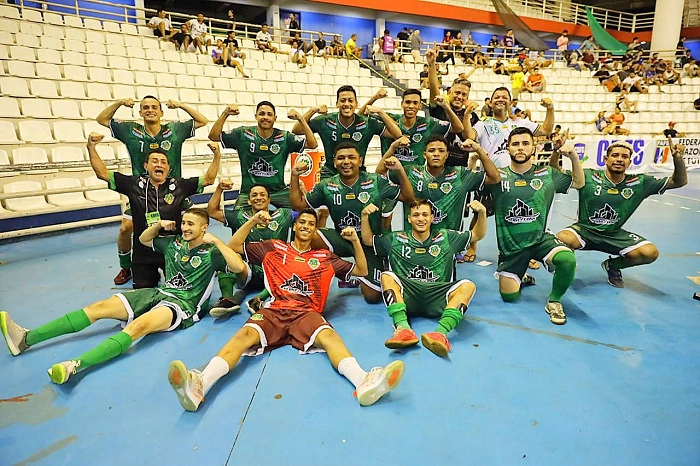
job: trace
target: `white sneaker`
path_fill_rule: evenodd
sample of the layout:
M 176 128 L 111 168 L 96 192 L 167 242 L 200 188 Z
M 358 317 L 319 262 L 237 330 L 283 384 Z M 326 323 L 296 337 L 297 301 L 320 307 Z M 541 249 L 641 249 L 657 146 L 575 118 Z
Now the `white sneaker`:
M 386 366 L 373 368 L 367 375 L 361 385 L 357 387 L 355 394 L 361 406 L 369 406 L 373 404 L 383 396 L 397 386 L 403 375 L 405 367 L 403 361 L 393 361 Z
M 548 302 L 545 307 L 545 311 L 549 314 L 551 322 L 558 325 L 562 325 L 566 323 L 566 316 L 564 312 L 562 304 L 559 302 Z
M 18 325 L 12 320 L 7 312 L 3 311 L 0 314 L 0 331 L 4 338 L 10 352 L 14 357 L 25 351 L 29 347 L 26 343 L 26 337 L 28 330 Z
M 171 386 L 174 390 L 182 407 L 186 410 L 192 412 L 196 411 L 203 400 L 203 377 L 200 371 L 196 370 L 188 370 L 186 366 L 182 361 L 177 360 L 170 363 L 168 371 L 168 379 Z
M 75 374 L 80 365 L 79 361 L 70 360 L 55 364 L 47 370 L 47 372 L 52 382 L 56 384 L 63 384 L 68 381 L 71 375 Z

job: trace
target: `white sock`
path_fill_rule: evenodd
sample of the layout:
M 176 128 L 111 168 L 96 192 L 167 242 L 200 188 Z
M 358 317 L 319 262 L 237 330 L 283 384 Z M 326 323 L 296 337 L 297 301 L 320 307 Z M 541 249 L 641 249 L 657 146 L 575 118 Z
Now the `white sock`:
M 367 372 L 363 370 L 357 361 L 354 357 L 346 357 L 339 362 L 338 367 L 338 372 L 345 377 L 357 388 L 364 380 L 367 374 Z
M 203 378 L 203 394 L 206 395 L 213 385 L 221 378 L 229 372 L 229 367 L 227 362 L 222 358 L 218 356 L 214 356 L 202 372 Z

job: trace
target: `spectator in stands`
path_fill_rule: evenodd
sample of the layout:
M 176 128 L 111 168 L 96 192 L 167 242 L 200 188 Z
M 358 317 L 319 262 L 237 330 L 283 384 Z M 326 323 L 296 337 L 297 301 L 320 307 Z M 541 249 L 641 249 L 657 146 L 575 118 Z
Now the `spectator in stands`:
M 387 78 L 391 78 L 391 72 L 390 65 L 394 55 L 396 51 L 396 45 L 394 39 L 390 34 L 390 32 L 388 29 L 384 31 L 384 36 L 379 39 L 379 45 L 382 56 L 382 60 L 384 65 L 384 70 Z
M 558 37 L 556 42 L 557 48 L 560 52 L 566 51 L 568 48 L 569 43 L 568 30 L 565 29 L 559 37 Z
M 330 45 L 329 50 L 332 57 L 340 57 L 344 56 L 345 52 L 345 46 L 340 40 L 338 35 L 334 35 L 333 40 Z
M 152 17 L 147 24 L 148 28 L 153 29 L 154 35 L 166 41 L 170 40 L 172 36 L 175 32 L 172 28 L 170 20 L 166 16 L 166 11 L 161 9 L 158 12 L 157 16 Z
M 179 32 L 174 34 L 170 37 L 170 41 L 174 43 L 176 47 L 176 50 L 178 50 L 182 47 L 184 52 L 187 52 L 191 41 L 189 23 L 185 22 L 186 23 L 181 24 Z
M 622 84 L 620 80 L 619 74 L 613 74 L 606 79 L 602 79 L 601 84 L 610 92 L 618 92 L 623 88 Z
M 228 62 L 229 58 L 239 58 L 242 60 L 246 60 L 246 54 L 240 50 L 238 39 L 237 39 L 235 31 L 230 31 L 227 38 L 223 41 L 225 46 L 223 56 L 224 62 Z
M 420 63 L 422 60 L 421 56 L 420 47 L 423 43 L 422 39 L 420 35 L 420 30 L 416 29 L 409 37 L 411 51 L 411 55 L 412 55 L 415 63 Z
M 295 14 L 294 13 L 290 13 L 288 18 L 285 22 L 287 23 L 287 28 L 289 31 L 289 36 L 292 37 L 294 36 L 296 32 L 300 32 L 300 25 L 296 18 Z
M 146 173 L 144 165 L 150 152 L 157 147 L 166 153 L 170 170 L 170 176 L 176 178 L 181 177 L 182 146 L 185 140 L 194 136 L 195 130 L 208 124 L 207 118 L 193 108 L 176 101 L 170 100 L 165 105 L 171 109 L 181 109 L 192 117 L 192 120 L 162 123 L 163 112 L 161 103 L 155 96 L 146 96 L 141 100 L 139 113 L 143 120 L 139 123 L 132 121 L 121 121 L 113 119 L 114 115 L 121 106 L 132 108 L 135 104 L 133 98 L 121 99 L 105 108 L 95 119 L 99 124 L 110 129 L 114 137 L 125 144 L 130 157 L 132 173 L 138 176 Z M 119 256 L 120 271 L 113 281 L 117 285 L 123 285 L 132 278 L 132 260 L 131 256 L 133 225 L 131 210 L 127 207 L 121 222 L 117 243 Z M 139 274 L 136 265 L 142 265 L 149 270 L 149 264 L 134 258 L 134 288 L 138 288 L 156 286 L 158 279 L 153 285 L 153 277 L 150 272 Z M 186 210 L 190 205 L 181 210 Z
M 485 98 L 485 103 L 481 110 L 481 118 L 482 120 L 486 118 L 494 116 L 493 115 L 493 111 L 491 105 L 491 100 L 489 97 Z
M 482 46 L 477 44 L 473 57 L 473 63 L 475 67 L 488 68 L 490 67 L 490 61 L 486 54 L 482 50 Z
M 655 65 L 652 65 L 647 68 L 644 73 L 643 78 L 647 89 L 653 85 L 657 85 L 660 94 L 664 92 L 661 88 L 661 84 L 663 84 L 663 80 L 661 74 Z
M 451 60 L 452 64 L 455 65 L 455 61 L 454 50 L 452 43 L 453 37 L 451 31 L 446 31 L 442 42 L 439 47 L 439 52 L 437 58 L 437 62 L 441 63 L 445 63 L 449 60 Z
M 191 39 L 193 44 L 202 54 L 206 54 L 206 48 L 212 45 L 212 39 L 208 32 L 208 27 L 204 20 L 204 16 L 201 12 L 196 18 L 189 21 Z
M 408 29 L 405 27 L 398 33 L 396 38 L 398 42 L 398 58 L 399 62 L 403 62 L 403 55 L 408 54 L 410 49 L 408 41 L 409 41 L 409 34 Z
M 263 52 L 267 51 L 273 53 L 277 53 L 277 48 L 273 45 L 271 36 L 268 31 L 268 25 L 264 23 L 261 27 L 261 29 L 256 35 L 256 47 Z
M 587 70 L 594 71 L 598 71 L 600 64 L 595 55 L 595 54 L 588 50 L 585 50 L 582 57 L 580 62 L 581 66 L 586 68 Z
M 302 40 L 300 32 L 294 32 L 294 38 L 289 40 L 287 43 L 291 46 L 293 45 L 293 41 L 296 41 L 298 45 L 297 47 L 299 48 L 306 54 L 313 50 L 313 43 L 307 43 L 306 41 Z
M 687 49 L 685 46 L 686 36 L 682 36 L 679 40 L 677 44 L 676 53 L 675 51 L 675 56 L 677 59 L 683 56 L 685 53 Z
M 478 45 L 479 45 L 473 38 L 471 33 L 469 33 L 465 42 L 464 43 L 464 48 L 465 52 L 475 52 Z
M 659 133 L 654 133 L 658 135 L 664 134 L 664 137 L 678 138 L 676 137 L 686 137 L 686 133 L 680 132 L 675 129 L 676 123 L 672 121 L 668 123 L 668 128 L 664 129 L 663 131 Z
M 567 67 L 575 69 L 578 71 L 582 71 L 582 62 L 579 55 L 577 51 L 571 51 L 566 54 L 565 55 L 567 63 Z
M 662 70 L 661 75 L 662 82 L 665 84 L 673 84 L 678 83 L 679 85 L 683 85 L 681 75 L 674 69 L 671 61 L 661 61 L 659 66 L 660 66 Z
M 352 34 L 348 40 L 345 45 L 345 50 L 347 58 L 351 58 L 362 59 L 362 51 L 363 53 L 362 47 L 358 47 L 357 42 L 357 38 L 358 38 L 357 34 Z
M 419 75 L 421 87 L 424 88 L 428 89 L 429 87 L 429 83 L 428 79 L 429 79 L 428 65 L 424 63 L 423 68 L 423 70 Z
M 490 40 L 487 45 L 487 54 L 491 57 L 495 57 L 496 55 L 496 48 L 500 47 L 500 42 L 497 35 L 495 33 Z
M 695 61 L 696 60 L 692 57 L 692 53 L 690 49 L 686 49 L 683 55 L 679 58 L 677 60 L 678 63 L 681 68 L 684 68 L 689 64 Z
M 524 84 L 524 90 L 531 93 L 535 92 L 536 93 L 542 92 L 545 90 L 546 82 L 544 75 L 540 72 L 539 68 L 534 68 L 528 77 L 526 82 Z
M 505 63 L 503 62 L 501 57 L 499 56 L 494 64 L 492 68 L 495 74 L 498 74 L 503 75 L 507 74 Z
M 318 39 L 312 42 L 312 48 L 314 56 L 319 56 L 323 57 L 327 62 L 328 58 L 328 49 L 327 44 L 323 37 L 323 33 L 318 31 Z
M 586 38 L 578 49 L 579 52 L 582 53 L 586 51 L 593 51 L 598 49 L 598 47 L 592 35 L 591 35 Z
M 235 32 L 236 28 L 235 17 L 233 10 L 229 9 L 227 12 L 227 19 L 232 23 L 227 25 L 227 27 L 230 31 Z
M 699 77 L 700 75 L 700 60 L 694 60 L 694 61 L 686 65 L 685 65 L 683 70 L 686 76 L 690 77 L 688 78 Z
M 628 52 L 631 51 L 635 51 L 642 45 L 639 41 L 639 39 L 638 37 L 634 37 L 632 41 L 628 46 Z
M 616 126 L 614 130 L 614 134 L 619 135 L 629 135 L 630 131 L 622 127 L 623 122 L 624 124 L 625 119 L 624 115 L 619 108 L 616 107 L 611 115 L 608 116 L 608 118 L 611 122 L 615 123 Z
M 289 54 L 290 58 L 290 62 L 297 64 L 301 70 L 307 66 L 307 59 L 305 53 L 299 44 L 296 40 L 292 42 L 291 47 Z
M 219 39 L 217 42 L 217 47 L 212 52 L 212 59 L 214 64 L 225 66 L 229 66 L 234 68 L 245 78 L 250 78 L 245 72 L 241 64 L 238 60 L 234 59 L 232 55 L 229 54 L 227 46 L 225 45 L 223 41 Z
M 616 124 L 610 119 L 606 117 L 604 111 L 600 111 L 595 119 L 590 122 L 595 124 L 597 130 L 602 133 L 607 134 L 614 134 L 615 132 Z
M 500 42 L 500 46 L 504 49 L 504 56 L 509 57 L 515 55 L 516 52 L 515 47 L 517 43 L 514 34 L 513 29 L 508 29 L 505 35 L 501 38 Z
M 621 87 L 631 92 L 648 93 L 648 89 L 644 87 L 644 81 L 641 76 L 637 76 L 635 72 L 630 72 L 628 76 L 623 80 L 621 82 Z
M 623 111 L 623 106 L 632 113 L 638 113 L 637 106 L 638 108 L 638 101 L 631 101 L 628 96 L 629 94 L 626 89 L 621 89 L 620 92 L 616 98 L 616 107 Z
M 523 71 L 523 67 L 519 64 L 516 71 L 510 75 L 512 95 L 514 99 L 517 99 L 524 85 L 525 79 L 525 75 Z

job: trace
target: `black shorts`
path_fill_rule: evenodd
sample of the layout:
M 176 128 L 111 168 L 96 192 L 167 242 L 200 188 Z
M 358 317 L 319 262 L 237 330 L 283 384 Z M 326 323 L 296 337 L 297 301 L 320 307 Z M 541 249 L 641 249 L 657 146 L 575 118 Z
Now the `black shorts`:
M 155 36 L 160 37 L 164 37 L 161 32 L 158 28 L 155 28 L 153 31 Z M 167 30 L 165 32 L 166 35 L 169 35 L 171 31 Z

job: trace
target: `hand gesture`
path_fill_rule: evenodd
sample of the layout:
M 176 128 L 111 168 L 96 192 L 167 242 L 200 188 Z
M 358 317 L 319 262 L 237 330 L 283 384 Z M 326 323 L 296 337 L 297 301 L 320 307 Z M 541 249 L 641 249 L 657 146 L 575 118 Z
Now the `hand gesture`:
M 125 98 L 127 99 L 122 99 L 119 101 L 122 107 L 123 106 L 129 107 L 131 108 L 135 105 L 135 101 L 131 98 Z
M 385 88 L 381 88 L 376 92 L 374 96 L 376 100 L 384 98 L 389 94 Z
M 233 184 L 232 180 L 228 179 L 222 179 L 219 183 L 217 187 L 219 189 L 223 191 L 229 190 L 233 189 Z
M 227 116 L 234 115 L 239 115 L 240 111 L 238 105 L 236 104 L 229 104 L 231 105 L 227 105 L 224 111 L 224 112 Z
M 266 225 L 270 223 L 271 219 L 270 215 L 268 211 L 258 211 L 252 218 L 256 225 Z
M 668 142 L 668 145 L 671 150 L 673 156 L 679 155 L 682 156 L 685 152 L 685 145 L 681 144 L 676 144 L 674 145 L 671 137 L 670 134 L 667 138 Z
M 385 165 L 388 170 L 401 170 L 403 167 L 397 157 L 393 156 L 387 158 L 384 162 Z
M 290 109 L 288 112 L 287 116 L 290 120 L 301 121 L 302 117 L 297 110 L 293 109 Z
M 103 140 L 104 136 L 104 135 L 95 132 L 91 132 L 89 135 L 88 141 L 87 143 L 87 147 L 92 148 L 94 147 Z
M 469 101 L 467 105 L 466 106 L 466 113 L 469 114 L 470 114 L 475 111 L 478 107 L 478 103 L 474 101 Z
M 444 108 L 448 105 L 447 101 L 445 97 L 441 95 L 437 95 L 436 97 L 435 95 L 434 101 L 438 106 Z
M 379 209 L 375 204 L 371 203 L 366 206 L 365 206 L 361 212 L 361 216 L 368 216 L 378 211 Z
M 559 150 L 562 148 L 569 138 L 569 129 L 567 129 L 566 132 L 555 135 L 552 139 L 553 149 L 555 150 Z
M 168 231 L 175 231 L 177 226 L 175 221 L 171 220 L 161 220 L 160 223 L 160 227 L 165 230 Z
M 340 233 L 342 238 L 351 242 L 359 241 L 359 239 L 357 235 L 357 231 L 352 227 L 346 227 Z
M 552 109 L 554 108 L 552 100 L 548 98 L 543 98 L 541 101 L 540 105 L 545 108 L 548 109 Z
M 426 61 L 429 66 L 430 67 L 434 67 L 436 59 L 436 51 L 432 49 L 428 49 L 430 50 L 427 50 L 425 55 Z
M 308 164 L 303 161 L 299 160 L 298 160 L 292 168 L 291 172 L 293 176 L 294 175 L 299 176 L 307 171 L 309 168 Z
M 573 145 L 571 143 L 567 143 L 565 142 L 564 144 L 559 150 L 560 153 L 568 157 L 569 159 L 573 160 L 574 158 L 578 158 L 578 155 L 574 149 Z
M 392 144 L 396 147 L 408 147 L 410 144 L 410 140 L 407 135 L 402 135 L 401 137 L 393 141 Z
M 470 202 L 469 206 L 472 210 L 473 211 L 477 213 L 477 214 L 486 213 L 486 207 L 480 202 L 476 200 L 474 200 Z
M 477 152 L 481 147 L 477 142 L 470 139 L 461 142 L 459 142 L 459 146 L 463 151 L 470 152 Z
M 328 109 L 327 105 L 323 104 L 325 105 L 320 105 L 316 107 L 316 113 L 323 114 L 327 114 L 328 110 Z
M 166 102 L 166 106 L 170 109 L 175 109 L 180 108 L 181 105 L 180 102 L 170 99 Z
M 367 115 L 371 115 L 379 113 L 382 110 L 377 107 L 372 105 L 368 105 L 365 107 L 365 111 L 364 114 Z
M 210 233 L 206 232 L 204 234 L 202 239 L 204 244 L 215 244 L 220 241 L 219 238 L 214 235 Z
M 219 154 L 220 150 L 219 144 L 215 142 L 209 142 L 207 145 L 214 154 Z

